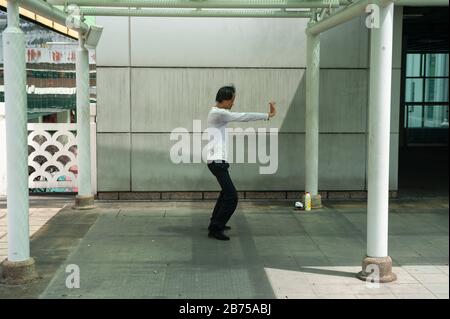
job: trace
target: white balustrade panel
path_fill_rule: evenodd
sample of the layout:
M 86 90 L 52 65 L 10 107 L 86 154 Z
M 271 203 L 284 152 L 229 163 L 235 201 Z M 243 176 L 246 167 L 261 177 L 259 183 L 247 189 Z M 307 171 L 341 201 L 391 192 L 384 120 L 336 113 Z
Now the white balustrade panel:
M 57 189 L 66 188 L 66 191 L 72 191 L 76 192 L 77 182 L 76 178 L 78 170 L 76 133 L 77 127 L 76 123 L 28 123 L 28 143 L 29 153 L 28 157 L 29 175 L 29 189 L 41 188 L 50 189 L 55 188 Z

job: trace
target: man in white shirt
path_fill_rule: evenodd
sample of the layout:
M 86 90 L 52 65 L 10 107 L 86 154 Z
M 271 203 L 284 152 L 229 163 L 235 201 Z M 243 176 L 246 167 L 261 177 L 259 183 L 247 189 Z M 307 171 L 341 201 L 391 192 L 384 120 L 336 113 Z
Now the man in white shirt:
M 243 113 L 230 111 L 234 103 L 236 89 L 232 86 L 226 86 L 219 89 L 216 96 L 216 106 L 212 107 L 208 115 L 207 124 L 208 129 L 212 129 L 218 133 L 208 145 L 209 146 L 207 156 L 208 168 L 217 179 L 221 187 L 221 191 L 214 208 L 208 229 L 209 231 L 209 237 L 221 240 L 229 240 L 229 237 L 222 232 L 231 228 L 225 225 L 231 217 L 235 210 L 238 202 L 238 195 L 228 172 L 229 164 L 227 161 L 227 137 L 225 129 L 228 122 L 244 122 L 262 120 L 267 120 L 276 115 L 275 102 L 269 102 L 270 109 L 268 113 L 259 113 L 249 112 Z

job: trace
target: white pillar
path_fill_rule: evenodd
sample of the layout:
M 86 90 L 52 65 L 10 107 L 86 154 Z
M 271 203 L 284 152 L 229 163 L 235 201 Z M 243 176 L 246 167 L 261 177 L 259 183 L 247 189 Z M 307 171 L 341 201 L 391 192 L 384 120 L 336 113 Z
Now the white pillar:
M 26 82 L 25 49 L 25 36 L 19 26 L 19 9 L 18 2 L 14 0 L 7 0 L 7 15 L 8 25 L 3 34 L 4 66 L 5 98 L 6 136 L 7 178 L 7 208 L 8 230 L 8 262 L 21 262 L 30 259 L 29 236 L 29 209 L 28 186 L 28 161 L 27 126 L 27 105 Z
M 91 173 L 91 161 L 90 138 L 90 103 L 89 80 L 89 58 L 88 51 L 84 46 L 84 40 L 80 32 L 79 46 L 76 53 L 76 81 L 77 121 L 77 132 L 78 154 L 78 196 L 92 196 Z
M 306 98 L 305 135 L 305 191 L 311 193 L 313 208 L 321 207 L 320 198 L 318 194 L 318 175 L 319 141 L 319 83 L 320 61 L 320 35 L 315 35 L 307 34 L 307 58 L 306 81 Z
M 7 172 L 6 165 L 6 137 L 5 114 L 5 106 L 3 102 L 0 102 L 0 197 L 6 196 L 6 191 L 7 187 L 6 186 L 7 180 L 6 176 Z
M 380 27 L 371 29 L 370 77 L 369 104 L 368 179 L 368 209 L 367 232 L 367 257 L 388 257 L 388 215 L 389 193 L 389 164 L 390 130 L 391 84 L 392 61 L 393 17 L 394 3 L 385 6 L 380 8 Z
M 95 194 L 97 193 L 97 154 L 96 150 L 97 146 L 96 133 L 97 135 L 96 120 L 96 103 L 91 103 L 90 106 L 90 132 L 91 160 L 91 177 L 92 189 L 92 193 Z

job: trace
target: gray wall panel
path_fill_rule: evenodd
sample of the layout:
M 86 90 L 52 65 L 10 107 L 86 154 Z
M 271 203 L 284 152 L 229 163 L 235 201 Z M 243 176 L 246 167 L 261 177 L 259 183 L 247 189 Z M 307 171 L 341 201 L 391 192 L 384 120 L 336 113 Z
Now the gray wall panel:
M 401 69 L 402 65 L 401 61 L 402 57 L 402 39 L 403 33 L 402 35 L 403 27 L 403 6 L 394 6 L 394 18 L 393 41 L 393 62 L 392 66 L 396 69 Z
M 365 134 L 321 134 L 319 138 L 319 190 L 363 190 L 365 186 L 366 146 L 365 143 L 366 138 Z
M 98 97 L 97 106 L 97 132 L 130 132 L 130 83 L 129 68 L 105 68 L 99 67 L 97 70 L 97 93 Z
M 321 57 L 320 66 L 323 68 L 367 68 L 369 64 L 369 34 L 368 29 L 365 25 L 365 17 L 356 18 L 329 30 L 321 34 Z
M 96 58 L 97 66 L 128 66 L 130 61 L 129 30 L 129 17 L 100 17 L 96 17 L 96 24 L 104 27 L 103 31 L 96 50 Z
M 98 183 L 98 191 L 130 191 L 130 133 L 114 133 L 110 134 L 104 133 L 99 133 L 97 136 L 97 157 L 98 165 L 97 169 Z
M 308 19 L 252 18 L 157 18 L 131 17 L 131 62 L 132 66 L 183 67 L 305 67 L 306 63 L 306 36 L 304 32 Z
M 170 134 L 165 133 L 161 134 L 132 134 L 132 191 L 177 191 L 209 189 L 214 185 L 214 181 L 207 178 L 209 173 L 205 164 L 173 164 L 170 158 L 170 149 L 175 142 L 170 141 Z
M 173 164 L 170 158 L 170 148 L 176 143 L 169 140 L 169 134 L 133 134 L 132 163 L 132 191 L 198 191 L 219 190 L 218 185 L 204 163 L 189 163 Z M 363 190 L 365 186 L 365 134 L 320 134 L 320 150 L 319 177 L 320 189 L 333 190 Z M 258 162 L 252 164 L 232 163 L 230 173 L 238 190 L 299 190 L 304 188 L 304 134 L 280 134 L 279 138 L 278 169 L 275 174 L 260 174 L 260 167 L 265 165 Z
M 368 70 L 342 70 L 326 69 L 321 71 L 320 76 L 320 100 L 319 130 L 322 132 L 341 132 L 364 133 L 366 129 L 367 106 L 368 100 L 367 94 Z
M 133 191 L 149 191 L 156 190 L 163 191 L 167 190 L 176 191 L 195 190 L 199 191 L 220 190 L 217 182 L 204 163 L 189 163 L 173 164 L 170 158 L 170 148 L 176 143 L 169 140 L 169 134 L 133 134 L 132 165 L 132 171 Z M 303 187 L 304 180 L 303 176 L 304 168 L 303 152 L 304 134 L 281 134 L 279 138 L 279 148 L 278 169 L 275 174 L 259 175 L 259 167 L 265 165 L 258 162 L 251 164 L 232 163 L 230 171 L 236 187 L 240 190 L 277 190 L 298 189 Z
M 398 190 L 398 163 L 399 141 L 399 134 L 397 133 L 391 133 L 390 136 L 390 149 L 389 178 L 389 189 L 392 190 Z
M 401 101 L 400 97 L 401 93 L 401 70 L 395 69 L 392 70 L 391 99 L 391 118 L 390 129 L 391 133 L 398 133 L 400 126 L 400 105 Z
M 304 128 L 304 116 L 301 112 L 304 95 L 301 89 L 304 79 L 304 69 L 272 69 L 266 70 L 256 69 L 208 69 L 132 68 L 132 132 L 169 132 L 178 127 L 184 127 L 192 132 L 192 120 L 201 120 L 204 127 L 206 118 L 211 106 L 216 105 L 215 98 L 217 91 L 221 86 L 233 83 L 237 89 L 237 96 L 233 110 L 237 112 L 251 111 L 256 112 L 269 112 L 268 102 L 272 100 L 276 101 L 278 106 L 278 116 L 269 122 L 263 122 L 251 123 L 251 124 L 239 123 L 239 127 L 267 127 L 270 123 L 270 127 L 280 127 L 283 132 L 298 132 Z

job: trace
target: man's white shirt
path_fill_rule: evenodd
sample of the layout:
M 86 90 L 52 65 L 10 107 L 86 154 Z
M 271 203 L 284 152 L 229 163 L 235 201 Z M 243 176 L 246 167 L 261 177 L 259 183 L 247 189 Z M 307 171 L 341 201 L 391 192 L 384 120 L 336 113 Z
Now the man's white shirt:
M 219 108 L 214 106 L 211 109 L 208 115 L 207 122 L 207 129 L 210 135 L 210 140 L 207 147 L 207 158 L 208 162 L 216 160 L 227 160 L 228 137 L 226 133 L 226 127 L 229 122 L 244 122 L 262 120 L 268 120 L 269 116 L 268 113 L 247 112 L 232 112 L 226 109 Z

